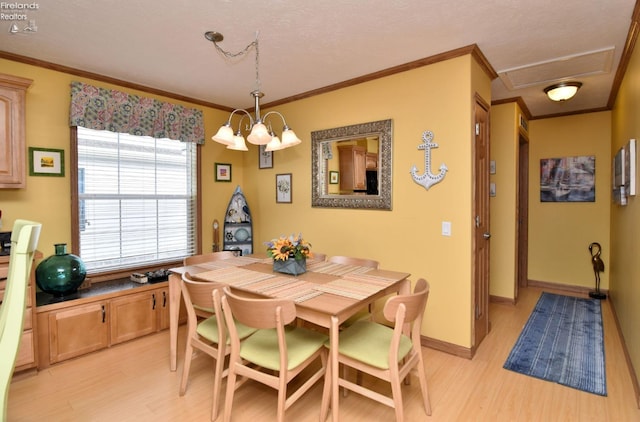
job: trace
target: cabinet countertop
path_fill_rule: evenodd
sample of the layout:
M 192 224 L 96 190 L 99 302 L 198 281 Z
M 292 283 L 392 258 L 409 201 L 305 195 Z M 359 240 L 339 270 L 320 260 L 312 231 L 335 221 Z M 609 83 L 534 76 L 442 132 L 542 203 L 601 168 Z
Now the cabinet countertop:
M 130 290 L 134 293 L 146 291 L 164 287 L 168 287 L 168 281 L 163 281 L 152 283 L 137 283 L 125 278 L 94 283 L 89 288 L 79 290 L 75 293 L 59 297 L 41 291 L 36 293 L 36 312 L 38 313 L 93 301 L 97 299 L 106 299 L 120 295 L 123 291 Z

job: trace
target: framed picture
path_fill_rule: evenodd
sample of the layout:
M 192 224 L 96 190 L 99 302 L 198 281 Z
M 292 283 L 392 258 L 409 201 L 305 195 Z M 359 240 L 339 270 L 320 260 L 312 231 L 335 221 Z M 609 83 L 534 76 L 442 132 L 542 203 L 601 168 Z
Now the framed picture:
M 35 147 L 29 147 L 29 176 L 43 176 L 64 177 L 65 173 L 64 162 L 64 150 L 58 149 L 39 148 Z
M 259 148 L 259 169 L 273 168 L 273 152 L 271 151 L 266 151 L 266 145 L 260 145 Z
M 595 202 L 595 156 L 577 156 L 575 157 L 564 157 L 540 159 L 540 202 Z
M 286 174 L 276 174 L 276 203 L 292 203 L 292 176 L 291 172 Z
M 215 182 L 231 182 L 232 178 L 232 168 L 231 164 L 223 163 L 215 163 Z
M 339 182 L 339 172 L 337 171 L 332 171 L 328 172 L 330 173 L 329 183 L 332 184 L 338 184 Z

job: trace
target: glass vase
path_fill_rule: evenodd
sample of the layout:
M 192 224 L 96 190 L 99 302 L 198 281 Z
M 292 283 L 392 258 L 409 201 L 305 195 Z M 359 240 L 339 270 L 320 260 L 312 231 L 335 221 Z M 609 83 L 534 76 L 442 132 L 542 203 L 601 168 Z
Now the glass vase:
M 37 286 L 44 292 L 57 296 L 62 296 L 76 292 L 78 287 L 82 284 L 86 276 L 86 270 L 85 265 L 81 258 L 73 254 L 67 253 L 67 244 L 55 244 L 55 255 L 50 256 L 42 261 L 37 267 L 35 272 L 36 282 Z

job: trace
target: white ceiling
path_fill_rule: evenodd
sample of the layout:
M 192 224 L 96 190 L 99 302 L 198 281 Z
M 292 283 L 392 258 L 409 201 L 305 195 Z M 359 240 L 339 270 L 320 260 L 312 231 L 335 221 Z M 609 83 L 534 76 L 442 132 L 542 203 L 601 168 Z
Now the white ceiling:
M 241 51 L 259 33 L 261 86 L 265 104 L 476 43 L 498 75 L 492 85 L 492 100 L 521 97 L 534 117 L 602 108 L 606 107 L 630 26 L 635 0 L 328 0 L 101 0 L 44 0 L 40 2 L 7 2 L 2 4 L 37 5 L 37 10 L 0 10 L 4 14 L 25 14 L 28 21 L 15 21 L 22 30 L 32 18 L 37 26 L 37 32 L 8 33 L 12 21 L 0 20 L 0 51 L 42 60 L 233 108 L 253 106 L 249 92 L 255 89 L 254 53 L 241 59 L 225 59 L 204 36 L 205 31 L 214 30 L 224 35 L 223 49 L 233 52 Z M 545 97 L 542 89 L 554 80 L 580 80 L 584 84 L 575 98 L 564 103 L 553 103 Z

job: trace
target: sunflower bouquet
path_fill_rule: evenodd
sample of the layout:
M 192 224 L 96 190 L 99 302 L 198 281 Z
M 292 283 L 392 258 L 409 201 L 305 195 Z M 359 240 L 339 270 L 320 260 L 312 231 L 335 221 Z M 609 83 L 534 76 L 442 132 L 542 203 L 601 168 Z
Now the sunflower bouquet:
M 302 234 L 297 235 L 283 236 L 264 243 L 267 247 L 267 255 L 275 261 L 285 261 L 292 258 L 298 261 L 313 257 L 310 249 L 312 245 L 303 239 Z

